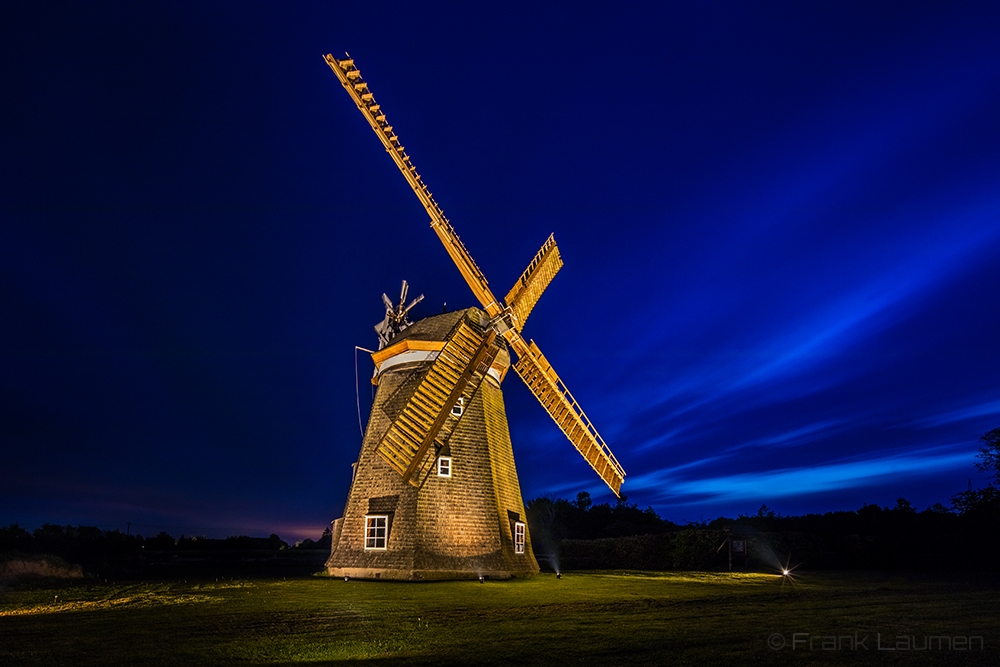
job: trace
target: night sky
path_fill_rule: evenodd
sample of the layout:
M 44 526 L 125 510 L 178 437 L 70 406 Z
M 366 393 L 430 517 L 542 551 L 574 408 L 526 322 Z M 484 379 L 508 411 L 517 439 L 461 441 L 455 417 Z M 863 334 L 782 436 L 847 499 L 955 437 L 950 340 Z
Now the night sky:
M 979 436 L 1000 424 L 1000 11 L 995 3 L 833 2 L 606 3 L 540 10 L 534 3 L 5 3 L 0 13 L 2 103 L 0 225 L 0 525 L 82 524 L 152 535 L 279 535 L 288 541 L 317 537 L 343 507 L 371 396 L 371 358 L 354 346 L 374 348 L 383 291 L 395 300 L 403 278 L 424 297 L 415 317 L 478 304 L 431 229 L 423 208 L 321 56 L 351 54 L 428 186 L 494 289 L 503 296 L 553 231 L 566 263 L 533 312 L 524 333 L 535 339 L 624 466 L 627 499 L 678 523 L 755 512 L 763 503 L 783 514 L 845 510 L 907 498 L 920 510 L 988 480 L 973 467 Z M 588 491 L 600 503 L 614 498 L 512 372 L 503 385 L 523 498 Z

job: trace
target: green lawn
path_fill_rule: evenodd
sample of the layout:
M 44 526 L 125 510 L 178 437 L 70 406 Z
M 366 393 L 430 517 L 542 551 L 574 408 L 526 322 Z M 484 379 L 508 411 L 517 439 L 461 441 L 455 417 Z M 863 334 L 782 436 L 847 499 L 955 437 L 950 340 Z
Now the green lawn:
M 793 581 L 773 574 L 594 572 L 500 582 L 389 583 L 319 578 L 113 584 L 88 583 L 0 592 L 0 665 L 178 665 L 378 662 L 382 664 L 485 664 L 592 665 L 677 664 L 712 665 L 773 664 L 998 664 L 1000 660 L 1000 585 L 996 577 L 978 575 L 946 577 L 872 573 L 802 573 Z M 903 635 L 918 648 L 928 643 L 932 650 L 904 650 Z

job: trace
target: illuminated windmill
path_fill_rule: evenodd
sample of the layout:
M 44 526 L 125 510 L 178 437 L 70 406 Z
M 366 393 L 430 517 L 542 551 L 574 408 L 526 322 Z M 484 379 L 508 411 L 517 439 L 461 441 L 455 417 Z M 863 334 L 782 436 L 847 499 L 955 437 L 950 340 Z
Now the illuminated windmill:
M 396 306 L 383 294 L 387 318 L 376 327 L 381 347 L 373 356 L 378 387 L 343 518 L 335 522 L 332 552 L 326 568 L 334 576 L 401 579 L 459 578 L 473 576 L 510 577 L 538 572 L 527 531 L 500 386 L 510 366 L 509 345 L 518 359 L 513 368 L 572 443 L 617 496 L 625 474 L 612 453 L 534 342 L 521 338 L 522 328 L 537 300 L 563 264 L 551 235 L 502 302 L 492 294 L 484 277 L 426 187 L 352 59 L 325 56 L 327 62 L 384 145 L 431 218 L 431 225 L 482 306 L 439 315 L 410 324 L 406 314 L 417 301 L 404 308 L 407 283 Z

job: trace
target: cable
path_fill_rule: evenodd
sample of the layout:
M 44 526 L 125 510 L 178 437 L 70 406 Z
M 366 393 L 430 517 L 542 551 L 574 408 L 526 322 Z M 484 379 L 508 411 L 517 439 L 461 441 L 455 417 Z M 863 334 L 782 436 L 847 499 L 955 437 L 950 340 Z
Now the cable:
M 360 350 L 370 353 L 374 353 L 375 352 L 355 345 L 355 371 L 356 399 L 360 433 L 363 441 L 364 433 L 364 429 L 362 425 L 360 406 L 360 392 L 358 370 L 357 351 Z

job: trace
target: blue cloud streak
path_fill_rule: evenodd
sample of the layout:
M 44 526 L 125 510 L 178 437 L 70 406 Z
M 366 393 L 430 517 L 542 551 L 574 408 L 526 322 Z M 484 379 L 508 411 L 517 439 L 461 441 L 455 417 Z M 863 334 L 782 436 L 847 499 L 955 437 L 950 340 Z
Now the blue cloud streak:
M 630 489 L 653 491 L 660 501 L 673 505 L 687 505 L 708 502 L 755 500 L 807 495 L 866 485 L 889 476 L 918 476 L 945 469 L 972 467 L 974 458 L 970 452 L 942 452 L 941 447 L 871 459 L 712 477 L 694 480 L 676 480 L 676 470 L 663 470 L 629 479 Z

